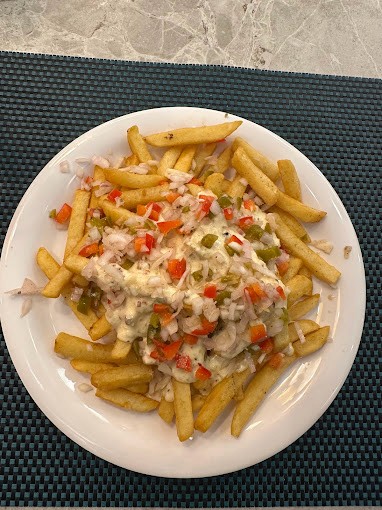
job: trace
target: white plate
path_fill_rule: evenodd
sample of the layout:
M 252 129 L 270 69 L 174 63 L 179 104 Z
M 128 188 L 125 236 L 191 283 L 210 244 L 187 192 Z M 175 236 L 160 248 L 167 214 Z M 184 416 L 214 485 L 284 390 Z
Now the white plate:
M 338 196 L 319 170 L 299 151 L 284 140 L 260 126 L 245 120 L 235 134 L 242 136 L 272 159 L 292 159 L 301 178 L 304 200 L 309 204 L 328 211 L 327 218 L 308 229 L 314 239 L 330 239 L 335 245 L 329 260 L 343 272 L 337 289 L 316 283 L 315 291 L 322 291 L 322 302 L 316 315 L 321 324 L 330 324 L 333 342 L 307 359 L 294 365 L 270 393 L 239 439 L 232 438 L 229 433 L 230 421 L 227 414 L 205 436 L 199 433 L 184 445 L 178 442 L 175 429 L 163 423 L 155 414 L 141 415 L 121 410 L 96 398 L 93 392 L 85 393 L 78 390 L 78 383 L 88 379 L 74 371 L 66 361 L 53 354 L 53 339 L 60 330 L 83 336 L 85 332 L 61 300 L 46 300 L 36 296 L 31 312 L 20 320 L 21 299 L 3 294 L 7 290 L 19 287 L 26 275 L 43 286 L 45 280 L 35 265 L 34 256 L 39 246 L 46 246 L 55 256 L 61 257 L 65 233 L 58 231 L 48 217 L 48 211 L 69 200 L 80 181 L 71 174 L 59 173 L 59 161 L 110 153 L 123 155 L 126 151 L 126 129 L 133 124 L 138 124 L 143 134 L 189 125 L 212 124 L 227 121 L 223 112 L 202 109 L 178 107 L 138 112 L 115 119 L 95 128 L 74 141 L 53 158 L 34 180 L 21 201 L 11 222 L 4 244 L 0 268 L 0 310 L 5 339 L 14 364 L 26 388 L 39 407 L 56 426 L 79 445 L 114 464 L 142 473 L 168 477 L 203 477 L 231 472 L 257 463 L 284 449 L 309 429 L 324 412 L 336 396 L 349 372 L 355 357 L 361 336 L 365 306 L 365 280 L 361 252 L 352 224 Z M 343 258 L 343 247 L 350 244 L 353 248 L 349 260 Z M 358 300 L 352 299 L 356 288 Z M 228 120 L 237 119 L 230 114 Z

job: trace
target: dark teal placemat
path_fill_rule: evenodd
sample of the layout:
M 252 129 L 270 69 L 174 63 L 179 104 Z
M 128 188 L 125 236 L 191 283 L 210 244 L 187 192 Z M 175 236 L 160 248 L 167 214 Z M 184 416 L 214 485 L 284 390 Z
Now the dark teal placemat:
M 14 369 L 1 336 L 0 368 L 1 388 L 0 448 L 0 505 L 127 506 L 203 507 L 345 505 L 377 505 L 381 503 L 381 310 L 381 210 L 379 197 L 381 190 L 381 81 L 373 80 L 278 73 L 231 68 L 119 62 L 21 54 L 3 53 L 0 59 L 0 96 L 1 100 L 0 147 L 1 162 L 0 173 L 0 244 L 18 202 L 32 180 L 49 159 L 75 137 L 106 120 L 137 110 L 163 106 L 198 106 L 228 111 L 261 124 L 288 140 L 310 158 L 323 172 L 339 194 L 354 223 L 364 255 L 368 287 L 366 323 L 361 346 L 354 366 L 341 392 L 325 414 L 305 435 L 284 451 L 256 466 L 228 475 L 206 479 L 174 480 L 145 476 L 116 467 L 90 454 L 66 438 L 42 415 L 25 390 Z

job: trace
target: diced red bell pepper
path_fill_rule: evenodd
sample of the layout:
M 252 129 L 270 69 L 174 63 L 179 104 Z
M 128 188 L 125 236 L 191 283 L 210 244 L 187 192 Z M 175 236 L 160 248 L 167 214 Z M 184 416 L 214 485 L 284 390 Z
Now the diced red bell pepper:
M 98 243 L 92 243 L 92 244 L 85 246 L 79 251 L 79 255 L 85 257 L 89 257 L 98 253 L 99 252 L 99 248 Z
M 162 207 L 158 205 L 160 204 L 154 203 L 150 204 L 149 203 L 147 207 L 149 207 L 151 205 L 152 205 L 151 214 L 150 212 L 149 218 L 155 221 L 157 221 L 159 218 L 160 213 L 162 209 Z
M 172 279 L 180 279 L 185 271 L 186 269 L 186 261 L 183 257 L 183 259 L 170 259 L 168 262 L 168 270 L 169 274 Z
M 259 325 L 251 326 L 250 329 L 250 339 L 252 343 L 257 343 L 267 337 L 266 329 L 264 324 L 257 324 Z
M 204 295 L 205 297 L 215 299 L 217 294 L 217 288 L 215 284 L 209 284 L 208 286 L 207 284 L 204 290 Z
M 204 380 L 208 380 L 211 376 L 212 375 L 210 371 L 206 368 L 204 366 L 200 365 L 196 371 L 195 374 L 196 379 L 204 381 Z
M 150 357 L 158 361 L 164 361 L 164 356 L 161 355 L 158 350 L 154 350 L 150 353 Z
M 272 338 L 268 338 L 263 341 L 259 343 L 259 346 L 262 351 L 268 354 L 271 353 L 274 347 L 274 342 Z
M 179 354 L 175 356 L 176 362 L 176 367 L 184 370 L 188 372 L 192 372 L 192 363 L 191 358 L 187 355 L 179 355 Z
M 289 261 L 287 260 L 286 260 L 282 262 L 276 262 L 276 265 L 279 272 L 280 276 L 283 276 L 286 272 L 288 269 L 289 265 Z
M 169 324 L 172 320 L 172 315 L 174 315 L 170 312 L 164 312 L 160 314 L 160 320 L 162 325 L 165 326 Z
M 190 184 L 194 184 L 200 186 L 202 186 L 202 182 L 198 179 L 195 177 L 194 177 L 187 183 Z
M 253 224 L 254 224 L 254 220 L 252 216 L 247 216 L 240 218 L 238 221 L 238 225 L 241 229 L 245 231 L 247 229 Z
M 145 243 L 149 251 L 147 252 L 150 253 L 152 249 L 153 248 L 154 248 L 156 244 L 156 240 L 151 234 L 147 233 L 146 234 L 145 239 Z
M 72 210 L 71 206 L 66 203 L 64 203 L 60 210 L 56 215 L 54 219 L 58 223 L 63 224 L 68 221 L 71 215 Z
M 165 234 L 165 235 L 171 231 L 172 230 L 181 227 L 183 223 L 182 222 L 181 220 L 170 220 L 172 221 L 168 221 L 158 222 L 157 225 L 161 233 Z
M 165 344 L 162 348 L 163 353 L 166 360 L 173 360 L 177 354 L 182 344 L 182 343 L 181 339 L 177 341 L 173 342 L 170 344 Z
M 181 196 L 179 193 L 175 192 L 171 192 L 167 194 L 166 197 L 165 197 L 168 202 L 172 204 L 175 200 Z
M 190 334 L 185 333 L 183 336 L 183 340 L 186 344 L 191 345 L 195 345 L 198 341 L 199 340 L 198 337 Z
M 163 303 L 154 303 L 153 308 L 153 310 L 154 312 L 159 314 L 172 311 L 171 310 L 170 305 Z
M 223 209 L 223 212 L 226 220 L 232 220 L 233 218 L 233 211 L 232 207 L 228 207 L 228 208 Z
M 222 143 L 226 141 L 226 140 L 224 137 L 223 139 L 217 140 L 216 144 L 217 143 Z
M 231 235 L 231 237 L 225 242 L 228 244 L 234 242 L 240 245 L 243 245 L 243 243 L 237 236 L 233 235 Z
M 107 196 L 108 200 L 115 203 L 117 198 L 119 198 L 122 194 L 123 193 L 119 190 L 117 189 L 113 189 Z
M 136 253 L 148 253 L 148 251 L 143 247 L 147 247 L 146 244 L 146 237 L 138 237 L 134 239 L 134 248 Z
M 260 285 L 256 283 L 253 284 L 245 288 L 245 290 L 248 294 L 252 302 L 252 303 L 256 303 L 267 296 L 267 295 Z
M 255 211 L 257 208 L 257 207 L 254 201 L 250 199 L 248 199 L 243 201 L 244 208 L 251 211 Z
M 278 293 L 281 299 L 285 300 L 286 298 L 286 296 L 282 287 L 280 286 L 279 285 L 276 289 L 276 290 Z
M 192 331 L 192 335 L 199 336 L 204 336 L 209 334 L 213 332 L 215 329 L 217 325 L 217 321 L 215 322 L 209 322 L 203 315 L 201 318 L 201 327 L 196 329 Z
M 212 196 L 208 195 L 199 195 L 199 199 L 201 199 L 202 200 L 200 208 L 197 214 L 197 219 L 200 220 L 207 216 L 210 211 L 211 206 L 212 202 L 216 199 Z
M 270 359 L 268 363 L 272 368 L 276 369 L 280 368 L 283 362 L 284 355 L 281 353 L 275 353 Z
M 138 204 L 136 209 L 136 213 L 140 216 L 144 216 L 146 212 L 146 210 L 147 210 L 145 205 L 139 204 Z

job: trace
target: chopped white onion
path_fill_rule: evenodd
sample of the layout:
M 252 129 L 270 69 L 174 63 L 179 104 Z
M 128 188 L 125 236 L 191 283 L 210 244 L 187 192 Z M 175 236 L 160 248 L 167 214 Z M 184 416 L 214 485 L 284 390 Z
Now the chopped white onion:
M 77 389 L 82 392 L 85 393 L 87 393 L 93 390 L 92 386 L 86 383 L 78 383 L 77 385 Z
M 311 241 L 311 245 L 327 254 L 329 254 L 332 252 L 333 248 L 333 243 L 329 242 L 328 240 L 322 239 L 320 240 L 313 240 Z
M 68 160 L 63 160 L 65 161 L 60 162 L 59 167 L 60 172 L 63 173 L 69 173 L 70 171 L 70 166 Z
M 250 353 L 246 350 L 244 354 L 246 360 L 251 373 L 255 373 L 256 371 L 256 367 L 252 357 Z
M 21 288 L 14 289 L 6 292 L 7 294 L 14 295 L 33 295 L 40 294 L 42 289 L 43 288 L 37 287 L 37 285 L 31 279 L 27 278 L 25 278 L 21 287 Z
M 28 314 L 30 311 L 32 307 L 33 302 L 31 297 L 28 297 L 23 301 L 20 316 L 21 318 Z
M 298 322 L 296 322 L 298 321 L 294 322 L 295 329 L 300 340 L 301 344 L 305 343 L 306 339 L 302 330 Z
M 72 302 L 78 303 L 83 293 L 83 289 L 80 287 L 74 287 L 72 291 L 71 296 L 70 298 Z
M 108 160 L 101 156 L 93 156 L 92 161 L 93 164 L 102 168 L 109 168 L 110 166 L 110 164 Z

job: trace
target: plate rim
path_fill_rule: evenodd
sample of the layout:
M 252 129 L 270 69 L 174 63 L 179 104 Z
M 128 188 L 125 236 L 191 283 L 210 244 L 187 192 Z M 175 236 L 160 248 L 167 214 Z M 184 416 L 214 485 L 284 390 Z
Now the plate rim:
M 276 452 L 266 455 L 254 464 L 243 465 L 239 463 L 232 468 L 225 468 L 206 474 L 178 476 L 173 472 L 167 474 L 156 470 L 136 471 L 146 475 L 179 478 L 195 478 L 222 475 L 255 465 L 279 453 L 296 441 L 312 427 L 327 410 L 338 394 L 349 375 L 360 345 L 364 324 L 366 309 L 366 290 L 365 267 L 363 261 L 362 253 L 354 226 L 346 209 L 336 191 L 325 176 L 305 154 L 283 138 L 265 127 L 250 120 L 233 114 L 229 114 L 230 118 L 242 120 L 256 126 L 272 137 L 275 137 L 295 153 L 306 160 L 325 181 L 346 215 L 353 235 L 357 242 L 356 246 L 358 259 L 360 263 L 358 268 L 361 272 L 362 282 L 359 305 L 362 312 L 358 318 L 357 336 L 357 342 L 342 374 L 341 381 L 331 393 L 324 406 L 320 407 L 309 421 L 311 423 L 308 427 L 304 425 L 299 428 L 292 441 L 288 440 L 287 444 Z M 49 160 L 39 172 L 28 187 L 20 201 L 13 215 L 4 240 L 0 262 L 0 275 L 4 268 L 10 242 L 17 227 L 18 219 L 27 200 L 43 178 L 47 168 L 55 164 L 64 154 L 85 142 L 88 137 L 100 130 L 107 129 L 108 125 L 126 119 L 130 120 L 143 113 L 150 113 L 167 110 L 178 110 L 211 112 L 214 114 L 226 112 L 205 108 L 178 106 L 162 107 L 136 111 L 113 118 L 83 133 L 64 147 Z M 6 339 L 10 337 L 9 325 L 2 323 L 4 337 L 13 365 L 25 388 L 35 403 L 46 417 L 63 433 L 86 450 L 102 459 L 125 469 L 135 470 L 120 463 L 106 455 L 102 455 L 93 444 L 84 438 L 77 432 L 73 430 L 58 416 L 50 411 L 44 403 L 43 399 L 34 386 L 30 389 L 31 385 L 26 373 L 20 373 L 15 362 L 18 356 L 14 345 Z M 3 300 L 0 295 L 0 319 L 2 314 Z

